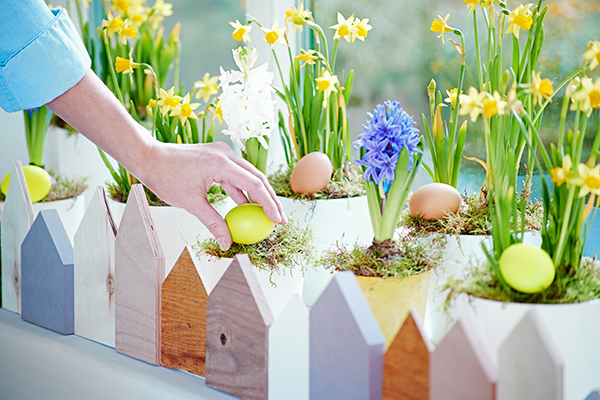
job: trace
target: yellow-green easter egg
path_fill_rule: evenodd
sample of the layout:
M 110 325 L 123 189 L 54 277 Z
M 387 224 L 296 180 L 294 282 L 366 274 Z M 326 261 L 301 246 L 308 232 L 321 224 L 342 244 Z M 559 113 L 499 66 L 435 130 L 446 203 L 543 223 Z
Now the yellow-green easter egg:
M 499 260 L 499 267 L 502 275 L 509 286 L 516 290 L 526 293 L 534 293 L 539 292 L 549 287 L 553 282 L 555 275 L 555 269 L 551 257 L 543 250 L 536 247 L 519 243 L 509 246 L 502 254 Z
M 237 206 L 228 212 L 225 218 L 227 224 L 233 241 L 240 244 L 252 244 L 257 243 L 267 238 L 273 231 L 276 224 L 267 218 L 261 205 L 249 203 Z
M 22 167 L 31 199 L 33 203 L 43 200 L 51 190 L 52 184 L 50 176 L 43 168 L 33 165 L 27 165 Z M 7 193 L 11 175 L 9 172 L 5 177 L 0 185 L 0 189 L 5 196 Z

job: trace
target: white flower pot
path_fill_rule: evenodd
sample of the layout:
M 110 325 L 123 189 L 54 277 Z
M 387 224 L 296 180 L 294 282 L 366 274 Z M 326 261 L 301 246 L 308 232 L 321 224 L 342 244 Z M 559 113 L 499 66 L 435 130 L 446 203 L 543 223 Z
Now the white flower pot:
M 480 235 L 446 235 L 447 242 L 446 247 L 446 255 L 444 263 L 433 271 L 431 278 L 429 296 L 424 324 L 424 329 L 429 335 L 433 344 L 437 345 L 445 335 L 452 323 L 464 313 L 466 296 L 459 295 L 453 302 L 451 307 L 446 312 L 442 309 L 450 290 L 440 290 L 448 278 L 464 278 L 466 272 L 470 266 L 481 264 L 487 260 L 482 247 L 484 243 L 487 249 L 492 249 L 492 236 Z M 524 243 L 539 247 L 541 243 L 541 238 L 538 232 L 525 232 Z
M 357 243 L 367 245 L 372 242 L 374 235 L 371 223 L 367 200 L 366 196 L 338 199 L 308 200 L 298 200 L 277 196 L 288 217 L 294 219 L 303 227 L 311 227 L 315 241 L 315 247 L 318 252 L 335 248 L 335 242 L 343 243 L 348 246 L 352 246 Z M 331 272 L 322 268 L 315 268 L 309 266 L 305 274 L 304 291 L 302 295 L 305 304 L 310 307 L 314 304 L 333 276 Z
M 467 305 L 469 312 L 473 313 L 475 322 L 491 352 L 494 361 L 497 366 L 500 346 L 528 311 L 533 308 L 537 309 L 548 334 L 563 360 L 564 368 L 563 399 L 568 400 L 582 400 L 593 390 L 598 389 L 600 382 L 600 341 L 597 336 L 600 331 L 600 300 L 574 304 L 537 304 L 505 303 L 484 299 L 470 297 Z
M 192 245 L 198 241 L 213 237 L 206 227 L 195 217 L 183 209 L 177 207 L 165 206 L 151 206 L 150 211 L 165 257 L 165 277 L 169 274 L 184 248 L 187 244 Z M 119 225 L 124 212 L 126 203 L 117 202 L 113 200 L 109 200 L 109 204 L 116 223 Z M 232 199 L 228 197 L 212 206 L 224 217 L 230 209 L 234 207 L 235 205 Z
M 74 236 L 85 213 L 85 203 L 84 196 L 82 195 L 72 198 L 54 201 L 33 203 L 34 219 L 36 218 L 40 210 L 56 209 L 63 225 L 72 245 L 74 242 Z M 0 202 L 0 220 L 4 207 L 4 202 Z
M 273 273 L 269 271 L 257 268 L 253 268 L 273 314 L 274 318 L 276 319 L 288 303 L 293 294 L 297 294 L 301 297 L 304 281 L 301 271 L 291 271 L 286 268 L 283 274 Z M 207 256 L 202 256 L 199 267 L 199 271 L 206 289 L 208 293 L 210 293 L 229 266 L 233 259 L 229 258 L 219 258 Z

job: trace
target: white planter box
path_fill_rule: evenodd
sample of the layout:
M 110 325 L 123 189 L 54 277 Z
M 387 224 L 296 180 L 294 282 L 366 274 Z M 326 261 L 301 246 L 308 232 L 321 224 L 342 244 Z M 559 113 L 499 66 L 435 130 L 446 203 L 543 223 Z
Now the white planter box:
M 169 274 L 184 248 L 187 244 L 191 245 L 195 244 L 197 240 L 201 240 L 213 237 L 206 227 L 194 216 L 189 213 L 185 210 L 177 207 L 165 206 L 151 206 L 150 210 L 154 224 L 158 234 L 165 258 L 165 277 Z M 117 225 L 119 225 L 125 209 L 125 203 L 120 203 L 113 200 L 109 200 L 109 204 L 114 218 Z M 227 198 L 213 205 L 220 215 L 225 216 L 229 210 L 236 205 L 231 198 Z

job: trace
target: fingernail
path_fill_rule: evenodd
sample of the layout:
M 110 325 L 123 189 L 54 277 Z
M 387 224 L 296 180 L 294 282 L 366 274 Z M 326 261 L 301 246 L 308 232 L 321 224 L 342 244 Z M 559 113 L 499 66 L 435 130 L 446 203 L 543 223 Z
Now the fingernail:
M 227 242 L 224 238 L 220 238 L 218 239 L 217 240 L 219 245 L 223 251 L 227 251 L 229 248 L 230 247 Z

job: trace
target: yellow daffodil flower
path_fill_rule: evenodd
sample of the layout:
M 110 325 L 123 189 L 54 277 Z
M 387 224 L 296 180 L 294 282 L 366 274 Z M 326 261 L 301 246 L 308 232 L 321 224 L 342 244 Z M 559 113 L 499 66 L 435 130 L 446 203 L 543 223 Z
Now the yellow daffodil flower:
M 329 71 L 325 71 L 322 77 L 317 78 L 316 81 L 317 85 L 317 89 L 324 92 L 323 107 L 326 107 L 327 102 L 328 98 L 332 92 L 337 92 L 335 85 L 339 85 L 338 79 L 336 75 L 330 75 Z
M 250 38 L 248 33 L 250 32 L 252 28 L 251 26 L 243 25 L 239 22 L 239 20 L 234 21 L 236 22 L 229 22 L 229 23 L 234 29 L 234 31 L 232 35 L 232 38 L 238 41 L 244 41 L 244 43 L 249 42 Z
M 583 197 L 590 193 L 590 192 L 596 195 L 600 195 L 600 163 L 592 168 L 581 162 L 578 166 L 578 177 L 571 180 L 571 182 L 576 185 L 580 187 L 579 197 Z
M 551 81 L 547 78 L 541 79 L 541 72 L 536 73 L 532 71 L 532 82 L 530 86 L 533 94 L 534 102 L 535 106 L 538 102 L 541 103 L 542 99 L 548 99 L 554 92 L 553 86 Z
M 330 29 L 335 29 L 336 31 L 334 35 L 333 40 L 337 40 L 343 38 L 350 43 L 353 35 L 351 33 L 358 34 L 358 28 L 353 24 L 354 18 L 354 13 L 347 19 L 344 18 L 342 14 L 338 11 L 337 18 L 338 24 L 331 26 Z
M 213 111 L 213 115 L 211 119 L 211 122 L 218 118 L 220 124 L 224 120 L 223 118 L 222 109 L 220 99 L 219 99 L 216 104 L 216 106 Z
M 596 79 L 596 81 L 592 83 L 592 79 L 588 77 L 581 78 L 581 86 L 572 96 L 573 103 L 571 106 L 571 110 L 576 110 L 578 104 L 582 112 L 588 112 L 588 118 L 593 109 L 600 109 L 600 78 Z
M 481 0 L 463 0 L 464 4 L 465 2 L 469 10 L 469 15 L 472 13 L 481 2 Z
M 301 32 L 306 20 L 310 20 L 312 13 L 308 10 L 304 10 L 304 6 L 303 1 L 298 8 L 291 6 L 290 9 L 285 12 L 286 17 L 284 23 L 291 23 L 292 29 L 292 34 L 294 34 L 299 27 Z
M 571 158 L 568 154 L 563 157 L 562 163 L 562 167 L 556 167 L 551 170 L 551 180 L 559 186 L 565 183 L 568 185 L 570 184 L 572 177 L 572 169 L 573 167 Z
M 483 107 L 482 103 L 485 98 L 487 94 L 486 92 L 479 93 L 476 88 L 470 87 L 467 95 L 461 94 L 459 97 L 460 104 L 459 115 L 463 116 L 465 115 L 469 115 L 472 122 L 475 122 L 480 114 L 483 112 Z
M 513 33 L 516 38 L 519 38 L 520 29 L 524 30 L 528 30 L 531 26 L 533 22 L 532 13 L 530 9 L 534 4 L 530 3 L 526 5 L 519 5 L 516 9 L 512 11 L 508 17 L 509 25 L 505 33 Z
M 137 13 L 133 15 L 132 15 L 130 19 L 132 23 L 132 26 L 138 27 L 145 21 L 146 17 L 146 16 L 142 14 Z
M 127 0 L 117 0 L 113 1 L 111 6 L 110 9 L 112 11 L 116 11 L 120 15 L 124 15 L 128 12 L 131 5 L 131 3 Z
M 188 118 L 194 119 L 198 119 L 198 117 L 194 110 L 199 107 L 199 103 L 190 103 L 190 95 L 188 92 L 183 99 L 180 105 L 178 105 L 171 111 L 170 116 L 179 116 L 183 124 L 187 123 Z
M 265 33 L 264 40 L 269 44 L 272 51 L 276 43 L 280 43 L 284 46 L 287 46 L 284 35 L 285 28 L 279 28 L 279 24 L 277 19 L 275 19 L 272 28 L 270 29 L 262 27 L 261 28 Z
M 127 42 L 127 37 L 134 39 L 136 39 L 135 38 L 137 34 L 137 28 L 131 26 L 131 22 L 128 20 L 126 20 L 122 28 L 119 33 L 119 40 L 121 44 L 125 45 Z
M 482 105 L 485 112 L 485 116 L 489 119 L 495 115 L 504 115 L 507 102 L 502 99 L 499 93 L 496 90 L 493 95 L 487 94 L 482 102 Z
M 173 14 L 173 10 L 172 9 L 173 5 L 169 3 L 165 3 L 164 0 L 156 0 L 156 1 L 152 8 L 155 12 L 155 14 L 159 14 L 165 17 L 171 16 Z
M 102 24 L 102 28 L 107 30 L 108 36 L 112 38 L 113 35 L 120 32 L 124 25 L 124 21 L 120 18 L 114 18 L 110 12 L 107 14 L 108 20 L 103 20 Z
M 514 81 L 506 96 L 506 103 L 507 101 L 506 110 L 509 111 L 516 111 L 520 113 L 526 113 L 523 106 L 522 101 L 517 98 L 517 85 Z
M 583 55 L 585 61 L 591 61 L 590 67 L 589 65 L 590 70 L 594 70 L 600 63 L 600 41 L 590 41 L 587 46 L 585 51 Z
M 148 104 L 146 107 L 147 114 L 152 118 L 153 116 L 153 109 L 156 104 L 156 100 L 154 99 L 150 99 Z
M 430 29 L 431 31 L 440 33 L 441 34 L 437 37 L 442 39 L 443 44 L 445 44 L 444 37 L 444 33 L 447 32 L 453 32 L 455 29 L 447 25 L 447 21 L 449 18 L 450 14 L 447 14 L 445 18 L 443 18 L 439 15 L 438 14 L 438 18 L 433 21 Z
M 174 110 L 179 104 L 182 97 L 174 95 L 174 87 L 168 90 L 170 91 L 166 91 L 160 87 L 159 92 L 159 98 L 157 104 L 160 106 L 162 115 L 164 116 L 170 111 Z
M 129 58 L 125 59 L 118 56 L 116 58 L 115 65 L 115 69 L 117 73 L 130 74 L 131 83 L 133 83 L 133 78 L 132 76 L 134 68 L 137 68 L 141 65 L 133 62 L 132 58 L 133 48 L 131 48 L 129 54 Z
M 310 49 L 311 50 L 301 50 L 299 55 L 295 58 L 300 62 L 300 61 L 304 61 L 304 64 L 300 65 L 300 68 L 307 64 L 310 65 L 314 65 L 317 59 L 318 61 L 319 57 L 319 53 L 314 50 Z
M 357 18 L 356 17 L 353 23 L 353 24 L 357 29 L 356 33 L 352 32 L 351 34 L 352 38 L 352 43 L 357 38 L 362 41 L 366 38 L 368 33 L 372 28 L 372 26 L 368 24 L 369 20 L 368 18 L 361 19 Z
M 453 108 L 456 106 L 457 96 L 457 88 L 455 88 L 449 91 L 447 89 L 446 91 L 448 97 L 443 100 L 447 103 L 450 103 L 452 108 Z
M 218 92 L 218 76 L 210 77 L 210 73 L 205 73 L 202 79 L 194 83 L 194 89 L 198 89 L 195 94 L 195 98 L 198 99 L 202 98 L 205 103 L 210 99 L 210 97 Z

